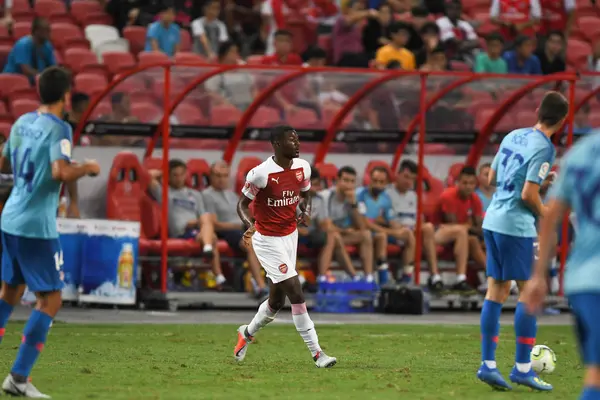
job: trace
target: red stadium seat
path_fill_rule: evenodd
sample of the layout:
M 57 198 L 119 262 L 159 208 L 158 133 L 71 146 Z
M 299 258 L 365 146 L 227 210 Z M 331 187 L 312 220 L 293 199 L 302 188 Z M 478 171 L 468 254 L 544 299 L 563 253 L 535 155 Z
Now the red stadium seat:
M 243 113 L 238 109 L 234 107 L 230 106 L 213 106 L 210 111 L 211 123 L 212 126 L 231 126 L 236 124 Z
M 125 70 L 135 67 L 136 62 L 132 54 L 123 52 L 104 52 L 102 56 L 104 64 L 107 66 L 108 70 L 111 74 L 116 74 Z
M 6 25 L 0 25 L 0 38 L 10 38 L 11 36 L 9 31 Z
M 262 163 L 262 160 L 257 157 L 245 157 L 240 160 L 238 165 L 237 174 L 236 172 L 235 189 L 236 193 L 240 193 L 242 188 L 245 183 L 246 176 L 251 169 Z
M 12 123 L 0 121 L 0 135 L 3 136 L 5 137 L 3 138 L 7 138 L 9 137 L 12 125 Z
M 17 13 L 22 13 L 31 12 L 32 14 L 32 10 L 30 6 L 28 1 L 20 0 L 15 0 L 12 7 L 11 12 L 13 16 Z
M 210 167 L 208 163 L 203 159 L 189 159 L 187 162 L 187 172 L 186 185 L 191 188 L 198 190 L 202 190 L 209 185 Z
M 51 41 L 54 46 L 59 49 L 74 48 L 74 47 L 81 48 L 89 48 L 89 43 L 78 26 L 72 24 L 60 23 L 51 24 Z
M 55 13 L 52 13 L 49 18 L 50 23 L 53 24 L 60 23 L 72 25 L 77 25 L 77 21 L 69 14 L 66 14 L 59 12 Z
M 597 40 L 600 36 L 600 18 L 596 16 L 584 16 L 577 19 L 577 25 L 582 34 L 588 41 L 592 43 Z
M 250 55 L 252 56 L 248 56 L 246 62 L 250 65 L 260 65 L 264 62 L 263 61 L 264 56 L 260 55 Z
M 61 14 L 67 14 L 67 9 L 64 2 L 59 0 L 37 0 L 34 7 L 34 11 L 37 16 L 48 18 L 52 15 Z
M 169 62 L 170 58 L 164 53 L 157 51 L 143 51 L 138 54 L 139 65 L 142 66 L 151 64 Z
M 130 45 L 130 49 L 133 54 L 136 55 L 144 50 L 146 42 L 146 35 L 147 31 L 146 27 L 136 26 L 128 26 L 123 29 L 123 37 L 129 41 Z
M 331 163 L 321 163 L 314 166 L 319 172 L 324 189 L 325 188 L 330 188 L 334 186 L 337 179 L 338 169 L 336 165 Z
M 387 162 L 379 160 L 371 160 L 367 165 L 364 172 L 363 180 L 363 184 L 366 186 L 370 184 L 370 177 L 372 170 L 376 167 L 381 167 L 385 168 L 388 172 L 390 180 L 390 182 L 393 181 L 394 174 L 391 169 L 391 168 Z
M 99 63 L 95 54 L 90 49 L 72 48 L 68 48 L 64 54 L 64 64 L 68 67 L 75 73 L 96 71 L 106 73 L 106 69 L 104 65 Z
M 274 126 L 280 123 L 281 119 L 279 113 L 279 111 L 273 108 L 262 106 L 255 112 L 248 126 L 256 128 L 265 128 Z
M 446 185 L 449 187 L 454 186 L 456 181 L 457 180 L 461 170 L 465 166 L 464 163 L 455 163 L 450 166 L 450 167 L 448 171 L 448 175 L 446 179 Z
M 293 113 L 286 115 L 288 124 L 299 129 L 312 128 L 316 126 L 319 122 L 317 116 L 314 111 L 306 108 L 297 108 Z
M 84 26 L 93 25 L 106 25 L 113 26 L 113 21 L 111 16 L 103 12 L 93 12 L 85 15 L 82 25 Z
M 82 73 L 75 76 L 75 90 L 80 92 L 85 93 L 91 96 L 95 95 L 101 92 L 108 84 L 106 77 L 102 75 L 86 73 Z
M 192 39 L 190 34 L 189 31 L 181 29 L 180 34 L 180 50 L 183 52 L 188 52 L 192 51 Z
M 71 13 L 76 21 L 80 24 L 83 24 L 87 16 L 94 13 L 102 13 L 103 11 L 101 6 L 98 1 L 90 0 L 79 0 L 71 2 Z
M 192 104 L 188 103 L 180 103 L 176 108 L 173 113 L 181 125 L 209 125 L 209 123 L 199 108 Z
M 12 115 L 15 120 L 24 114 L 35 111 L 39 106 L 39 102 L 37 101 L 26 99 L 19 99 L 11 102 L 10 106 Z
M 174 58 L 176 62 L 185 63 L 207 63 L 207 60 L 203 57 L 197 54 L 189 52 L 180 52 L 176 53 Z
M 592 51 L 591 47 L 588 43 L 574 39 L 569 39 L 567 45 L 567 63 L 575 67 L 581 67 L 585 66 L 588 57 Z
M 11 50 L 12 50 L 12 45 L 0 45 L 0 65 L 5 65 Z
M 4 98 L 13 95 L 15 92 L 32 90 L 31 86 L 28 79 L 23 75 L 19 74 L 3 73 L 0 76 L 0 97 Z
M 31 23 L 32 22 L 29 21 L 25 22 L 15 22 L 14 26 L 13 27 L 13 37 L 18 40 L 19 39 L 25 36 L 27 36 L 31 34 Z
M 146 190 L 148 182 L 148 177 L 140 164 L 136 155 L 129 152 L 122 152 L 117 154 L 113 160 L 107 184 L 107 197 L 106 214 L 108 219 L 124 220 L 129 221 L 140 221 L 140 199 L 142 195 Z
M 143 123 L 148 123 L 155 122 L 161 118 L 163 114 L 163 111 L 160 107 L 153 103 L 143 102 L 145 103 L 135 103 L 131 105 L 131 115 L 136 117 L 140 121 Z

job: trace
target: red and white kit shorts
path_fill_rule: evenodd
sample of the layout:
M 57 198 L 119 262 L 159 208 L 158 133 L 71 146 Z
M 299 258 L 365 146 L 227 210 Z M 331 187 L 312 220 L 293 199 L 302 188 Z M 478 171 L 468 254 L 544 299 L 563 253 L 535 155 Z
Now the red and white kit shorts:
M 298 240 L 298 231 L 297 230 L 286 236 L 267 236 L 260 234 L 257 230 L 252 237 L 252 246 L 260 263 L 265 271 L 268 278 L 274 283 L 278 283 L 298 275 L 296 269 L 296 263 Z

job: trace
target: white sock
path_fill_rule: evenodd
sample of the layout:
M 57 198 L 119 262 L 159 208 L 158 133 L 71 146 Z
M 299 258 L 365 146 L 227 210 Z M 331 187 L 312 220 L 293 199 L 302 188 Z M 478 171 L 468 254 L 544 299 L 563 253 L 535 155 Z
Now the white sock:
M 300 304 L 291 304 L 292 310 L 293 320 L 297 330 L 305 342 L 313 357 L 321 351 L 318 341 L 318 337 L 315 329 L 314 328 L 314 324 L 307 312 L 306 303 Z
M 271 309 L 268 304 L 268 299 L 260 305 L 258 310 L 256 314 L 253 319 L 248 326 L 247 330 L 249 335 L 252 336 L 262 328 L 274 320 L 278 312 Z
M 366 277 L 366 281 L 369 283 L 373 282 L 374 281 L 374 277 L 373 274 L 368 274 Z
M 213 247 L 212 244 L 207 244 L 203 246 L 203 251 L 204 253 L 208 253 L 213 251 Z
M 361 280 L 361 277 L 358 275 L 356 275 L 351 279 L 355 282 L 357 282 Z
M 483 363 L 490 369 L 496 369 L 497 367 L 496 361 L 489 361 L 487 360 Z
M 381 264 L 376 268 L 381 271 L 388 270 L 389 268 L 389 264 L 386 262 L 385 262 Z
M 516 367 L 519 372 L 524 373 L 528 373 L 531 369 L 531 362 L 529 363 L 516 363 Z
M 218 285 L 220 285 L 226 282 L 226 278 L 221 274 L 220 274 L 216 276 L 215 280 Z
M 404 275 L 405 275 L 409 276 L 413 274 L 414 269 L 414 265 L 410 264 L 403 267 L 403 271 Z
M 464 274 L 458 274 L 456 278 L 456 282 L 459 283 L 465 281 L 466 281 L 466 275 Z
M 319 275 L 317 279 L 318 282 L 327 282 L 327 276 L 325 275 Z
M 441 281 L 441 276 L 438 274 L 434 274 L 431 279 L 432 283 L 436 283 L 440 281 Z

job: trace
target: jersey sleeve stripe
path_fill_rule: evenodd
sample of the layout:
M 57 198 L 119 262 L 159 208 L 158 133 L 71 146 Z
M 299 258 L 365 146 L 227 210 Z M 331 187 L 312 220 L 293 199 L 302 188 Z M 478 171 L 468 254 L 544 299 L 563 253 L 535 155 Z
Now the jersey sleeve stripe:
M 307 180 L 302 181 L 300 186 L 300 190 L 303 192 L 310 190 L 311 186 L 311 184 L 310 179 L 305 179 Z
M 248 182 L 247 181 L 242 190 L 242 193 L 247 197 L 252 200 L 253 200 L 260 190 L 257 186 L 252 183 Z

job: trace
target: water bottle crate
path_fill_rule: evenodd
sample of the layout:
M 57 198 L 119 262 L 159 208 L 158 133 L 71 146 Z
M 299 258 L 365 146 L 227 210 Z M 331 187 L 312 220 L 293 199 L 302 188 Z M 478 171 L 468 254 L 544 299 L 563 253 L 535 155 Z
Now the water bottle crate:
M 353 313 L 374 312 L 374 301 L 378 288 L 375 283 L 359 282 L 334 282 L 332 283 L 324 282 L 319 284 L 319 288 L 316 297 L 316 302 L 315 311 L 327 313 Z

